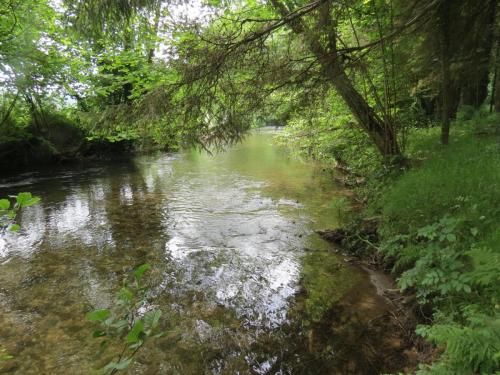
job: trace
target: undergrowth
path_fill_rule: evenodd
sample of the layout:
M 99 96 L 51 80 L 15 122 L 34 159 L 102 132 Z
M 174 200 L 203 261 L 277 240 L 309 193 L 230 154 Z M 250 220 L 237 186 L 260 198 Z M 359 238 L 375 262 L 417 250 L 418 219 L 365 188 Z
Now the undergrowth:
M 438 145 L 438 129 L 419 130 L 411 136 L 410 155 L 417 162 L 415 166 L 397 178 L 391 178 L 385 181 L 385 187 L 371 205 L 368 212 L 380 214 L 380 250 L 393 265 L 401 289 L 415 294 L 420 303 L 433 307 L 432 324 L 419 326 L 416 332 L 441 348 L 444 352 L 433 365 L 421 365 L 418 374 L 495 374 L 500 370 L 500 141 L 496 130 L 500 125 L 497 117 L 483 117 L 457 123 L 449 145 L 445 147 Z

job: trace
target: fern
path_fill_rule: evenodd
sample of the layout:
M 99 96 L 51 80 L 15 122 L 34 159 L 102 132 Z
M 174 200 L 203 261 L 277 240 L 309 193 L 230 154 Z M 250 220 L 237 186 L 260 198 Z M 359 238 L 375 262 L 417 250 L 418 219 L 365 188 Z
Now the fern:
M 460 325 L 448 319 L 444 320 L 443 323 L 438 323 L 431 326 L 420 326 L 416 332 L 425 337 L 436 344 L 445 348 L 443 356 L 437 366 L 418 372 L 418 374 L 443 374 L 447 373 L 460 374 L 491 374 L 500 369 L 500 314 L 498 311 L 492 316 L 470 311 L 469 310 L 466 325 Z

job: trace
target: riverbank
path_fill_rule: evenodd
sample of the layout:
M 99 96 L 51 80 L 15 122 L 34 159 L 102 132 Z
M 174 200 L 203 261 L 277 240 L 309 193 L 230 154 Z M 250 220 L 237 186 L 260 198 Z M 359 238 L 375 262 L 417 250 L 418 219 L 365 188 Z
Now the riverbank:
M 81 163 L 99 160 L 109 160 L 128 159 L 137 154 L 158 151 L 166 151 L 165 147 L 157 145 L 150 139 L 139 139 L 122 136 L 103 135 L 97 136 L 62 117 L 53 115 L 48 125 L 33 125 L 22 127 L 12 125 L 10 128 L 3 129 L 0 139 L 0 172 L 6 173 L 23 171 L 37 166 L 52 165 L 68 163 Z
M 500 218 L 500 144 L 497 119 L 492 117 L 479 122 L 473 120 L 456 124 L 449 147 L 438 144 L 438 128 L 415 130 L 411 136 L 408 154 L 413 165 L 409 170 L 391 174 L 381 178 L 368 176 L 365 183 L 355 188 L 357 194 L 356 207 L 361 202 L 366 202 L 361 209 L 355 210 L 343 229 L 324 233 L 324 237 L 339 244 L 363 261 L 389 272 L 395 277 L 407 307 L 416 317 L 415 341 L 424 339 L 435 346 L 434 353 L 424 353 L 423 358 L 435 358 L 434 364 L 423 364 L 416 370 L 418 374 L 451 374 L 494 373 L 500 367 L 500 310 L 498 305 L 500 264 L 500 231 L 498 225 Z

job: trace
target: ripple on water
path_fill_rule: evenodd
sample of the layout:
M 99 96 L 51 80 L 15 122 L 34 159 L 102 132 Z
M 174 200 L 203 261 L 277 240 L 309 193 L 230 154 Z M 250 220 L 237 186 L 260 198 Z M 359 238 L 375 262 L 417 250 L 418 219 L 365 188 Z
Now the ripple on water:
M 22 231 L 18 234 L 8 234 L 0 240 L 0 342 L 16 357 L 6 365 L 12 374 L 87 374 L 95 364 L 96 347 L 90 335 L 92 328 L 83 318 L 86 311 L 110 306 L 124 276 L 134 267 L 146 262 L 154 266 L 153 303 L 164 311 L 164 327 L 169 334 L 156 344 L 143 349 L 131 374 L 200 374 L 204 373 L 243 374 L 292 372 L 298 360 L 311 361 L 306 345 L 298 349 L 307 333 L 302 327 L 304 316 L 290 315 L 301 279 L 305 247 L 310 247 L 311 234 L 318 222 L 335 225 L 334 212 L 328 204 L 336 195 L 332 180 L 318 180 L 311 167 L 293 159 L 269 144 L 268 136 L 256 135 L 225 153 L 212 156 L 195 152 L 139 158 L 132 162 L 100 165 L 95 167 L 43 171 L 0 182 L 0 195 L 17 193 L 19 189 L 31 191 L 43 198 L 42 204 L 28 209 L 21 215 Z M 285 365 L 286 352 L 293 359 Z

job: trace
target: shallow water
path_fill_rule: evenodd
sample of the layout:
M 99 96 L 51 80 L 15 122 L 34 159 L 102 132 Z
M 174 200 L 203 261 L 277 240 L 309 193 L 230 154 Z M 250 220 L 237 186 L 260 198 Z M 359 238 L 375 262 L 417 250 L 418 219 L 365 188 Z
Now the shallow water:
M 303 163 L 272 144 L 272 131 L 261 131 L 251 135 L 243 143 L 213 155 L 194 151 L 181 154 L 138 157 L 129 162 L 96 163 L 90 167 L 63 167 L 41 170 L 0 180 L 0 197 L 26 190 L 43 198 L 42 204 L 26 209 L 21 216 L 22 231 L 0 239 L 0 345 L 16 358 L 0 365 L 0 374 L 91 374 L 101 363 L 97 356 L 97 343 L 90 337 L 94 327 L 83 319 L 87 311 L 111 306 L 123 279 L 134 267 L 147 262 L 153 266 L 152 302 L 163 311 L 162 326 L 169 334 L 141 349 L 129 374 L 267 374 L 378 373 L 380 366 L 359 353 L 367 319 L 383 312 L 386 307 L 363 271 L 346 264 L 330 250 L 330 245 L 318 238 L 313 230 L 336 227 L 338 219 L 335 203 L 343 194 L 320 166 Z M 329 303 L 339 300 L 338 306 L 326 310 L 334 317 L 319 325 L 311 322 L 314 313 L 307 302 L 315 293 L 304 289 L 307 285 L 328 286 Z M 317 281 L 313 273 L 327 263 Z M 360 318 L 352 319 L 357 309 Z

